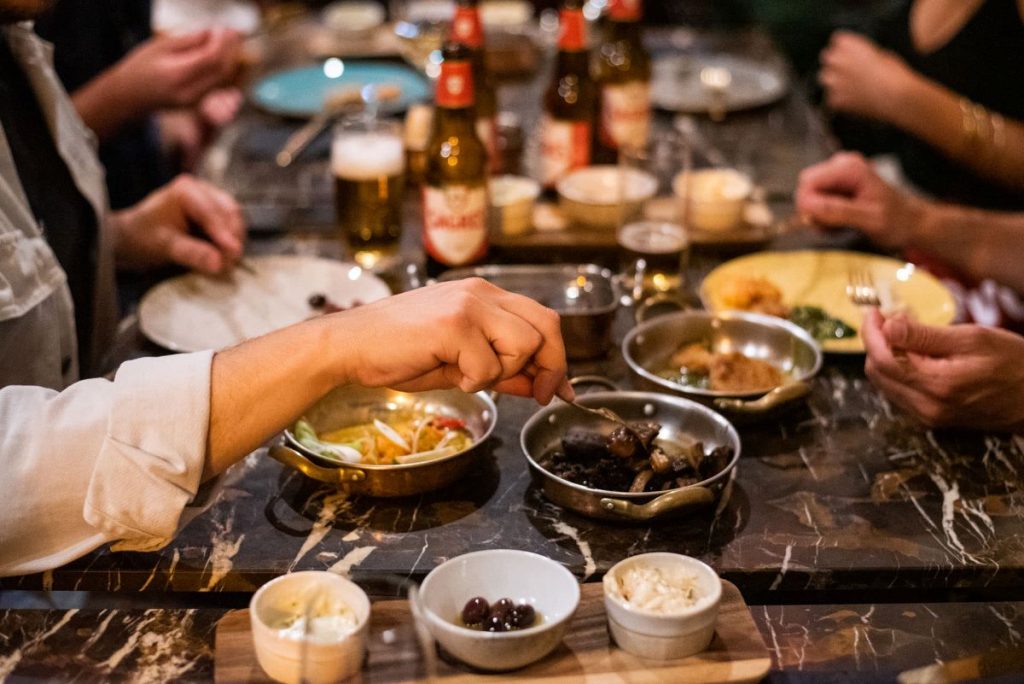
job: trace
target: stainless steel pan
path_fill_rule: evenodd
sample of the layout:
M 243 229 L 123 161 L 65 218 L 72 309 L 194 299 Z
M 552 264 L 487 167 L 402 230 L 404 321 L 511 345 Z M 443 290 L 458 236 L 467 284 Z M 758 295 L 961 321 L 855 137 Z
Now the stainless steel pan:
M 475 439 L 470 448 L 448 457 L 421 463 L 394 465 L 341 464 L 324 459 L 301 445 L 291 429 L 285 431 L 284 443 L 270 448 L 270 456 L 316 480 L 341 487 L 351 492 L 379 497 L 402 497 L 442 488 L 461 478 L 472 465 L 480 444 L 489 438 L 497 421 L 496 405 L 486 393 L 468 394 L 453 390 L 441 390 L 412 394 L 386 389 L 372 389 L 351 386 L 337 388 L 306 412 L 306 416 L 318 434 L 383 418 L 395 407 L 419 403 L 429 411 L 463 420 Z
M 619 521 L 645 521 L 682 513 L 714 502 L 731 476 L 739 460 L 741 444 L 736 430 L 723 416 L 691 400 L 663 394 L 643 392 L 593 392 L 580 397 L 579 402 L 588 406 L 609 408 L 627 420 L 651 420 L 662 424 L 660 436 L 670 439 L 688 438 L 703 442 L 706 450 L 719 446 L 730 446 L 735 454 L 724 470 L 699 483 L 663 492 L 635 493 L 602 490 L 582 486 L 557 477 L 540 465 L 541 458 L 561 441 L 569 427 L 576 426 L 608 429 L 607 423 L 558 400 L 539 411 L 528 420 L 521 433 L 521 445 L 535 481 L 548 499 L 564 507 L 594 518 Z

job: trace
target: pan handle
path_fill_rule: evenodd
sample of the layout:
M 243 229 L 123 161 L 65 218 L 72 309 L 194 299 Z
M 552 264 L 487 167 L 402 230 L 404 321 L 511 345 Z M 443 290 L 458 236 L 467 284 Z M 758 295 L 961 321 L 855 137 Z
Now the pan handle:
M 283 464 L 299 471 L 310 478 L 325 483 L 338 485 L 361 482 L 365 479 L 366 475 L 365 471 L 349 466 L 334 468 L 325 468 L 317 465 L 295 450 L 280 444 L 271 447 L 268 452 L 269 456 Z
M 634 317 L 637 325 L 641 324 L 652 318 L 662 314 L 656 313 L 662 309 L 671 309 L 681 311 L 692 309 L 687 303 L 683 296 L 679 294 L 664 292 L 649 297 L 637 305 Z
M 708 505 L 714 501 L 714 494 L 709 488 L 700 486 L 692 486 L 675 490 L 662 495 L 645 504 L 639 505 L 625 500 L 612 498 L 602 498 L 600 504 L 607 511 L 625 519 L 637 521 L 651 520 L 681 509 Z
M 744 400 L 719 398 L 714 401 L 715 408 L 732 413 L 748 415 L 757 415 L 766 413 L 786 404 L 792 403 L 805 397 L 810 393 L 811 389 L 807 382 L 798 381 L 778 387 L 759 398 L 755 400 Z

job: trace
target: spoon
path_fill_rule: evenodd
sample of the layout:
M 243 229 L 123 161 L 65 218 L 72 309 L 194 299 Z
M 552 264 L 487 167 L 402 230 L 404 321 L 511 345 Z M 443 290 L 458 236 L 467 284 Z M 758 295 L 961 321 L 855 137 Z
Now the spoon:
M 563 399 L 564 402 L 582 411 L 600 417 L 606 421 L 614 423 L 621 427 L 633 436 L 645 456 L 650 456 L 650 451 L 638 434 L 627 422 L 616 413 L 607 407 L 601 407 L 593 408 L 583 405 L 576 400 L 568 401 Z

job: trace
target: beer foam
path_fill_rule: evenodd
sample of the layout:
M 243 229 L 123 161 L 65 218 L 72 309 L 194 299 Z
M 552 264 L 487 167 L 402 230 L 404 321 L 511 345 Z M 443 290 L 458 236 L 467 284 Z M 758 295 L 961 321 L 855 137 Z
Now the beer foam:
M 679 225 L 647 221 L 640 221 L 623 226 L 618 233 L 618 241 L 620 245 L 635 252 L 646 254 L 667 254 L 685 249 L 688 245 L 689 241 L 684 229 Z
M 395 176 L 403 173 L 405 165 L 405 156 L 402 140 L 394 135 L 368 132 L 341 136 L 335 139 L 332 146 L 331 165 L 335 176 L 345 179 L 358 181 L 375 179 L 385 176 Z

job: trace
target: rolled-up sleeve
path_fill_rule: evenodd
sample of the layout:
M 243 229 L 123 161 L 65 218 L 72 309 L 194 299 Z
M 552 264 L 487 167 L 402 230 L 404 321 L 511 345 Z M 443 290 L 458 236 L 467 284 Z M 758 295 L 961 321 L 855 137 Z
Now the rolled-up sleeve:
M 121 367 L 112 382 L 98 379 L 78 382 L 60 393 L 36 387 L 14 386 L 0 390 L 0 548 L 0 575 L 26 574 L 59 566 L 105 543 L 119 541 L 119 548 L 150 550 L 164 546 L 178 531 L 184 509 L 195 497 L 201 482 L 208 433 L 212 352 L 130 361 Z

